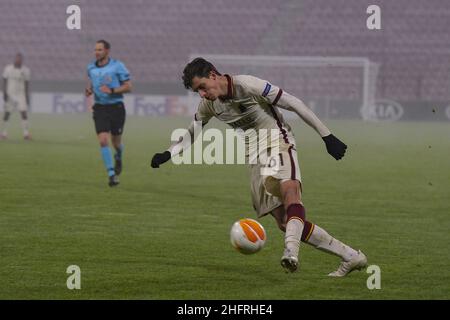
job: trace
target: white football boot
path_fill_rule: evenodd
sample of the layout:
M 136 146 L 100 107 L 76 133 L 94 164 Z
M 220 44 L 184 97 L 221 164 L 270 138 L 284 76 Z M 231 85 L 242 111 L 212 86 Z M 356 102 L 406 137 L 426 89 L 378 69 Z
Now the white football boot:
M 292 253 L 291 252 L 289 249 L 285 249 L 284 252 L 284 253 L 281 259 L 281 263 L 282 267 L 287 271 L 285 272 L 292 272 L 290 273 L 297 271 L 298 267 L 298 257 Z
M 364 253 L 361 252 L 361 250 L 358 250 L 358 255 L 348 261 L 342 261 L 337 270 L 328 274 L 328 276 L 333 277 L 343 277 L 355 270 L 360 270 L 367 266 L 367 258 Z

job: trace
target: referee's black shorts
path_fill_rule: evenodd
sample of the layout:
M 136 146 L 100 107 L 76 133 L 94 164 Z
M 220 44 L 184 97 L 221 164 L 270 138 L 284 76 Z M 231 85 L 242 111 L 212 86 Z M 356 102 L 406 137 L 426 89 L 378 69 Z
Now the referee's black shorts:
M 122 135 L 123 131 L 126 115 L 124 104 L 120 102 L 121 103 L 104 105 L 100 104 L 95 104 L 93 108 L 93 118 L 95 123 L 95 127 L 97 134 L 104 132 L 109 132 L 113 135 Z

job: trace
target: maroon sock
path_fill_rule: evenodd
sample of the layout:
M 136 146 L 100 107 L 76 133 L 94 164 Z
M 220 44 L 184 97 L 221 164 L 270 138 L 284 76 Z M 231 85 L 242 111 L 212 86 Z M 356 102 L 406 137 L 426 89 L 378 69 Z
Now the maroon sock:
M 308 242 L 307 241 L 311 235 L 312 232 L 314 228 L 314 224 L 308 221 L 305 221 L 303 230 L 301 238 L 301 241 L 306 242 Z
M 291 204 L 287 209 L 287 221 L 288 221 L 293 218 L 296 218 L 301 220 L 304 225 L 305 217 L 305 208 L 300 204 Z
M 288 207 L 287 212 L 287 221 L 288 221 L 292 218 L 296 217 L 302 220 L 304 226 L 301 238 L 302 241 L 305 242 L 308 240 L 313 230 L 314 226 L 314 224 L 306 220 L 305 208 L 300 204 L 293 204 Z

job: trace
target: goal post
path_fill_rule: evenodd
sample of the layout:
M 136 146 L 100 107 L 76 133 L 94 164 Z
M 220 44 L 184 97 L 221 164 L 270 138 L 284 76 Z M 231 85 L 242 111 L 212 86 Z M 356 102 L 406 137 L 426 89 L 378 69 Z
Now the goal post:
M 378 69 L 378 64 L 364 57 L 333 57 L 311 56 L 275 56 L 253 55 L 203 54 L 190 54 L 189 61 L 197 57 L 202 57 L 214 64 L 221 73 L 240 74 L 250 74 L 266 80 L 280 87 L 301 99 L 310 107 L 321 116 L 325 118 L 358 118 L 369 119 L 375 104 Z M 190 91 L 189 96 L 189 104 L 193 107 L 200 100 Z

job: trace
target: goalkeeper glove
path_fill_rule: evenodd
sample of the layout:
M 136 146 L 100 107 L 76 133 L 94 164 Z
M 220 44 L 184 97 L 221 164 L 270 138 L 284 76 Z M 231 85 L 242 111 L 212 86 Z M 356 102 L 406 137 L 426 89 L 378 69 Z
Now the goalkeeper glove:
M 171 159 L 171 153 L 168 151 L 166 151 L 162 153 L 156 153 L 153 157 L 151 163 L 151 167 L 154 168 L 159 168 L 160 165 L 166 162 Z
M 329 135 L 322 138 L 325 142 L 328 153 L 332 156 L 337 160 L 341 159 L 344 155 L 346 151 L 347 147 L 347 145 L 346 145 L 332 134 Z

